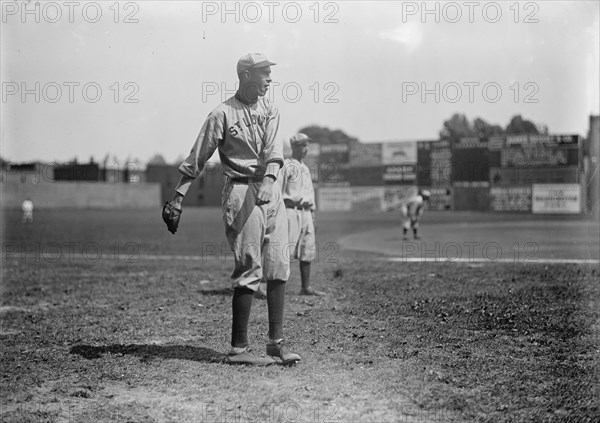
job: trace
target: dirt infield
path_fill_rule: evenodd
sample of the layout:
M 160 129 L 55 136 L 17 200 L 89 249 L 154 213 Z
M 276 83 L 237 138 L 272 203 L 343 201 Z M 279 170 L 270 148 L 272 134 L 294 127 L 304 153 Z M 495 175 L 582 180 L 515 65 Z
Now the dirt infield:
M 16 212 L 3 215 L 2 296 L 0 306 L 1 371 L 0 418 L 7 422 L 365 422 L 532 422 L 593 421 L 599 413 L 600 361 L 598 265 L 526 263 L 391 262 L 381 260 L 382 254 L 354 251 L 353 234 L 384 236 L 396 243 L 396 215 L 333 213 L 318 216 L 319 257 L 314 266 L 314 284 L 328 295 L 313 299 L 297 295 L 300 285 L 296 263 L 288 283 L 285 331 L 291 347 L 304 358 L 296 367 L 230 367 L 221 361 L 229 343 L 231 292 L 229 277 L 234 263 L 224 242 L 218 209 L 185 209 L 180 230 L 175 237 L 167 232 L 157 211 L 50 211 L 36 215 L 34 225 L 22 225 Z M 423 236 L 436 236 L 435 242 L 457 243 L 483 241 L 511 246 L 510 242 L 531 241 L 544 227 L 582 233 L 586 219 L 555 218 L 552 225 L 537 218 L 508 216 L 505 224 L 526 232 L 521 222 L 528 222 L 528 235 L 514 239 L 505 234 L 501 244 L 484 227 L 498 216 L 454 214 L 430 214 L 423 224 Z M 252 348 L 263 355 L 266 339 L 266 303 L 254 302 L 249 335 Z M 472 231 L 468 237 L 459 237 L 466 218 Z

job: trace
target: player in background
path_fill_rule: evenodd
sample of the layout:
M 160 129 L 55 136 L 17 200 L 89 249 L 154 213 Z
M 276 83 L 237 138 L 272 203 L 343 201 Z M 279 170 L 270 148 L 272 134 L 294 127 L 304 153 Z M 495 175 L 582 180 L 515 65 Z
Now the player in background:
M 189 155 L 178 168 L 182 176 L 172 201 L 165 206 L 168 210 L 163 209 L 163 217 L 170 231 L 174 233 L 178 225 L 182 201 L 194 178 L 199 176 L 206 162 L 218 148 L 226 181 L 223 189 L 222 208 L 226 237 L 234 254 L 235 266 L 232 276 L 234 291 L 232 301 L 232 325 L 231 348 L 224 361 L 231 364 L 267 365 L 276 362 L 290 364 L 300 361 L 300 356 L 288 351 L 283 340 L 283 324 L 286 281 L 289 277 L 290 267 L 283 250 L 288 243 L 287 222 L 278 176 L 283 165 L 283 144 L 278 134 L 280 118 L 278 110 L 265 96 L 271 82 L 271 66 L 276 65 L 260 53 L 250 53 L 238 59 L 237 68 L 239 88 L 235 95 L 216 107 L 207 117 Z M 256 356 L 250 351 L 247 332 L 254 292 L 264 278 L 267 282 L 267 298 L 269 329 L 269 340 L 266 347 L 267 357 Z M 168 217 L 174 214 L 176 219 L 173 223 Z
M 311 271 L 311 262 L 315 260 L 316 253 L 315 238 L 315 195 L 310 171 L 304 161 L 307 154 L 310 138 L 302 132 L 293 136 L 290 140 L 293 155 L 285 160 L 281 178 L 282 179 L 283 199 L 285 204 L 288 223 L 289 243 L 289 257 L 299 260 L 301 287 L 300 295 L 311 295 L 322 296 L 326 294 L 311 287 L 310 275 Z
M 430 192 L 426 190 L 419 190 L 417 194 L 408 198 L 401 203 L 400 208 L 403 232 L 403 240 L 408 240 L 408 230 L 412 228 L 414 241 L 422 239 L 418 236 L 419 220 L 423 213 L 425 205 L 429 200 L 430 196 Z
M 22 216 L 22 222 L 25 223 L 33 223 L 33 212 L 34 206 L 32 201 L 29 197 L 27 199 L 23 201 L 22 206 L 23 215 Z

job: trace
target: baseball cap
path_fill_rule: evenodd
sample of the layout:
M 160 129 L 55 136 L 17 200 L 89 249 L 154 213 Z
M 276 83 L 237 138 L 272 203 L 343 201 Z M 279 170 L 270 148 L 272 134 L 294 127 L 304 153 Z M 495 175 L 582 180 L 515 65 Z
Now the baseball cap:
M 420 193 L 421 196 L 425 198 L 430 198 L 431 195 L 430 191 L 426 190 L 422 190 Z
M 307 145 L 310 143 L 310 139 L 306 134 L 302 133 L 299 133 L 291 137 L 290 142 L 291 146 L 300 145 Z
M 260 53 L 249 53 L 239 58 L 237 65 L 237 72 L 238 74 L 243 71 L 249 69 L 266 67 L 271 65 L 275 65 L 276 63 L 269 61 L 266 56 Z

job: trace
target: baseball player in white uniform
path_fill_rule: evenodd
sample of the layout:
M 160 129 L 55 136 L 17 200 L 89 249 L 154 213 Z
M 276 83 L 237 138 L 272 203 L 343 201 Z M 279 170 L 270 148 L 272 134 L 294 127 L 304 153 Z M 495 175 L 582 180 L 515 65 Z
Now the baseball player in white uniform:
M 23 201 L 22 206 L 23 215 L 22 216 L 22 222 L 25 223 L 33 223 L 33 211 L 34 207 L 33 203 L 30 198 L 27 198 L 27 199 Z
M 401 202 L 400 209 L 403 232 L 403 239 L 408 241 L 408 230 L 412 228 L 413 234 L 413 238 L 416 240 L 422 239 L 418 236 L 419 220 L 423 213 L 424 207 L 430 196 L 430 192 L 426 190 L 419 190 L 417 195 L 414 195 Z
M 307 155 L 310 139 L 306 134 L 300 133 L 293 136 L 290 140 L 292 154 L 291 158 L 286 158 L 281 176 L 283 195 L 288 222 L 289 244 L 289 258 L 299 260 L 301 283 L 300 295 L 314 295 L 321 296 L 326 294 L 310 286 L 310 279 L 311 263 L 315 258 L 316 254 L 315 237 L 315 212 L 316 208 L 314 190 L 310 170 L 303 161 Z
M 273 363 L 290 364 L 300 361 L 300 356 L 288 351 L 283 341 L 283 320 L 286 282 L 290 274 L 289 261 L 284 258 L 284 249 L 288 242 L 287 221 L 278 178 L 283 162 L 283 144 L 278 135 L 280 117 L 277 107 L 265 97 L 271 81 L 271 66 L 275 64 L 259 53 L 250 53 L 240 58 L 237 64 L 239 88 L 235 95 L 216 107 L 207 117 L 189 155 L 178 168 L 182 176 L 170 205 L 181 214 L 181 203 L 194 178 L 198 177 L 208 159 L 218 149 L 226 179 L 222 197 L 222 208 L 226 237 L 234 254 L 235 266 L 232 276 L 234 291 L 232 302 L 232 326 L 231 349 L 224 361 L 231 364 L 267 365 Z M 249 352 L 247 331 L 253 296 L 263 278 L 267 281 L 267 297 L 269 328 L 269 339 L 266 350 L 267 357 L 261 357 Z

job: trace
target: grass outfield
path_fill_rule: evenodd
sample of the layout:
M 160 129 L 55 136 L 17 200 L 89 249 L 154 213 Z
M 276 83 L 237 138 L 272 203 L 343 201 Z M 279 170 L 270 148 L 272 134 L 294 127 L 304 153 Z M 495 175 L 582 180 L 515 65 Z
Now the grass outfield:
M 299 277 L 295 264 L 288 285 L 285 332 L 292 347 L 304 360 L 295 367 L 234 367 L 220 363 L 229 343 L 231 295 L 229 276 L 234 262 L 226 247 L 218 209 L 186 209 L 178 235 L 168 234 L 157 211 L 36 211 L 35 224 L 22 226 L 17 212 L 6 212 L 2 227 L 3 249 L 1 305 L 1 422 L 99 422 L 222 422 L 226 421 L 379 422 L 594 422 L 600 414 L 599 286 L 597 265 L 397 263 L 380 260 L 378 255 L 340 250 L 335 241 L 342 236 L 396 223 L 394 215 L 323 214 L 319 220 L 319 261 L 314 265 L 313 284 L 329 293 L 323 298 L 298 297 Z M 262 355 L 267 337 L 266 303 L 255 299 L 250 325 L 250 345 Z M 447 218 L 457 221 L 465 217 L 454 213 Z

